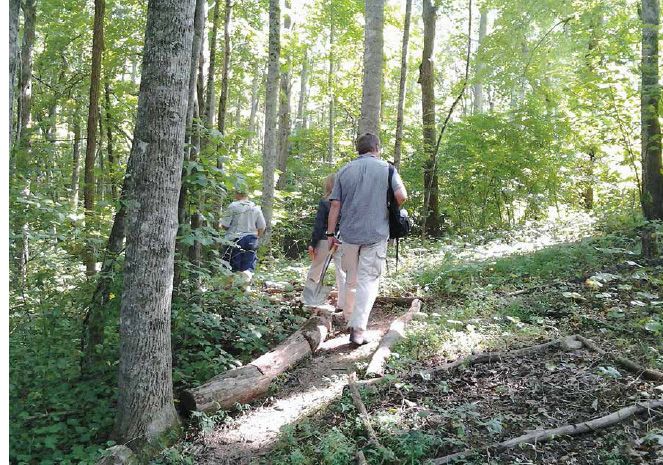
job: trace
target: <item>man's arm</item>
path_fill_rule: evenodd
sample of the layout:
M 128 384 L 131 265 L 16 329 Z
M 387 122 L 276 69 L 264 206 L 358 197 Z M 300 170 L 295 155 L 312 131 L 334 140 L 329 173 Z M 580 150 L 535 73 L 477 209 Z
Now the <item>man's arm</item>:
M 264 228 L 260 228 L 258 229 L 257 230 L 257 237 L 259 238 L 263 236 L 265 230 Z
M 394 195 L 395 199 L 399 206 L 400 207 L 407 199 L 407 192 L 404 186 L 402 186 L 399 190 L 394 193 Z
M 335 232 L 338 221 L 339 214 L 341 209 L 341 201 L 337 200 L 331 200 L 331 205 L 328 217 L 327 228 L 327 232 Z M 327 238 L 332 246 L 333 242 L 334 244 L 335 238 L 332 236 Z

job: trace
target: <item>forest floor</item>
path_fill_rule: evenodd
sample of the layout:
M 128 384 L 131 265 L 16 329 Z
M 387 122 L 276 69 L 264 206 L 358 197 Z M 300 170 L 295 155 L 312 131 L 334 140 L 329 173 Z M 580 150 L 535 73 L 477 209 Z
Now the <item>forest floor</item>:
M 510 235 L 470 242 L 457 238 L 437 245 L 435 249 L 411 241 L 402 254 L 398 273 L 393 266 L 383 283 L 383 294 L 425 296 L 425 318 L 414 320 L 389 363 L 384 382 L 361 387 L 361 394 L 381 447 L 371 444 L 350 396 L 343 389 L 349 372 L 361 373 L 377 342 L 350 351 L 345 334 L 330 339 L 319 353 L 282 377 L 269 398 L 190 436 L 176 448 L 184 463 L 355 464 L 357 451 L 362 450 L 369 464 L 415 464 L 468 449 L 476 450 L 458 463 L 646 464 L 663 463 L 663 409 L 652 410 L 611 427 L 575 437 L 560 436 L 549 442 L 496 451 L 486 446 L 534 431 L 587 421 L 646 400 L 663 399 L 663 385 L 626 370 L 611 358 L 583 348 L 503 357 L 491 363 L 458 365 L 452 369 L 434 371 L 447 363 L 484 351 L 508 351 L 580 333 L 610 353 L 624 356 L 652 369 L 663 369 L 663 261 L 643 261 L 637 254 L 637 239 L 631 234 L 598 235 L 583 218 L 572 218 L 567 221 L 533 226 Z M 405 308 L 376 308 L 371 316 L 374 340 Z

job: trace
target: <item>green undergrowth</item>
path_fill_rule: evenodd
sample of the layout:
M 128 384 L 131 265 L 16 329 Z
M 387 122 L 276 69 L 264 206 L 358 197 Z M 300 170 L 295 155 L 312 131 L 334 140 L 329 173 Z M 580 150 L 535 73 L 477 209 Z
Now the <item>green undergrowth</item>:
M 652 367 L 663 368 L 663 265 L 659 261 L 647 262 L 640 259 L 637 236 L 632 231 L 626 234 L 610 234 L 552 246 L 531 253 L 509 255 L 494 259 L 464 263 L 450 258 L 419 273 L 415 284 L 428 291 L 422 314 L 411 323 L 406 337 L 396 346 L 387 366 L 387 378 L 405 396 L 419 392 L 418 382 L 430 380 L 429 368 L 475 352 L 489 350 L 507 350 L 578 332 L 592 338 L 600 344 Z M 279 444 L 267 460 L 255 461 L 262 464 L 353 464 L 357 450 L 363 450 L 370 464 L 417 464 L 437 455 L 437 451 L 464 447 L 466 428 L 469 423 L 484 429 L 488 437 L 501 432 L 505 418 L 480 418 L 471 404 L 449 410 L 443 405 L 425 405 L 426 409 L 447 418 L 447 429 L 434 432 L 417 428 L 417 417 L 405 419 L 402 412 L 408 408 L 406 397 L 391 405 L 380 400 L 379 389 L 362 389 L 362 397 L 370 412 L 373 404 L 382 402 L 372 418 L 382 445 L 389 449 L 389 454 L 370 445 L 351 399 L 347 393 L 323 414 L 284 429 Z M 622 448 L 607 448 L 596 453 L 612 463 L 627 463 Z M 607 361 L 601 372 L 613 376 L 622 376 L 621 368 L 612 365 Z M 445 381 L 438 381 L 435 386 L 442 394 L 451 389 Z

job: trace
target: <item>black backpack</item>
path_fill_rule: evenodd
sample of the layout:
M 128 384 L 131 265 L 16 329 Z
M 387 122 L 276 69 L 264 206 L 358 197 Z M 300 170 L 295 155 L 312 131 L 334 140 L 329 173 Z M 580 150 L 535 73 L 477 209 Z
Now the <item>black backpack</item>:
M 392 187 L 392 180 L 395 169 L 393 165 L 389 164 L 388 186 L 387 197 L 387 202 L 389 218 L 389 223 L 390 239 L 399 239 L 408 236 L 411 230 L 412 225 L 406 211 L 400 208 L 395 198 L 395 194 Z

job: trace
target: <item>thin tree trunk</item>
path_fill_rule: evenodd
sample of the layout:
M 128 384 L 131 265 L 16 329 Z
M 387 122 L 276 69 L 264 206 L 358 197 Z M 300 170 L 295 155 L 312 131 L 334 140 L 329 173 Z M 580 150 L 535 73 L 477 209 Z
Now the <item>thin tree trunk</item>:
M 279 0 L 269 0 L 269 49 L 268 70 L 266 90 L 264 139 L 263 158 L 262 210 L 266 223 L 266 229 L 263 242 L 268 243 L 271 236 L 274 195 L 274 178 L 277 154 L 277 111 L 279 83 L 280 37 L 280 7 Z
M 34 47 L 36 22 L 36 15 L 35 0 L 25 0 L 22 5 L 24 21 L 23 28 L 23 35 L 21 49 L 20 92 L 19 97 L 17 139 L 20 141 L 26 139 L 26 131 L 30 125 L 31 121 L 32 74 L 33 58 L 32 56 Z
M 642 0 L 641 10 L 642 20 L 641 107 L 641 128 L 642 190 L 641 199 L 644 216 L 649 220 L 663 220 L 663 183 L 661 133 L 658 111 L 660 103 L 659 69 L 658 40 L 658 32 L 660 21 L 660 11 L 659 0 Z
M 206 88 L 206 96 L 201 114 L 208 128 L 212 128 L 214 126 L 216 114 L 215 106 L 216 102 L 214 81 L 215 82 L 216 55 L 217 45 L 218 26 L 220 14 L 220 6 L 221 0 L 216 0 L 213 12 L 212 27 L 211 34 L 209 38 L 209 46 L 210 54 Z
M 476 78 L 473 87 L 473 114 L 479 114 L 484 112 L 484 106 L 483 85 L 481 81 L 481 77 L 483 66 L 482 62 L 478 62 L 476 66 L 476 74 L 480 77 Z M 486 10 L 482 9 L 480 13 L 479 35 L 477 52 L 480 49 L 486 35 L 487 29 L 488 14 Z
M 75 115 L 73 125 L 73 138 L 74 136 L 73 147 L 72 173 L 71 180 L 71 207 L 74 211 L 78 209 L 79 191 L 80 161 L 80 149 L 81 131 L 80 124 L 78 120 L 78 116 Z
M 333 83 L 334 63 L 334 53 L 333 49 L 334 45 L 334 35 L 335 29 L 334 18 L 333 1 L 329 1 L 329 19 L 330 23 L 329 42 L 329 51 L 328 74 L 327 84 L 328 86 L 328 110 L 329 114 L 328 129 L 328 145 L 327 156 L 325 161 L 330 164 L 332 163 L 334 155 L 334 134 L 335 112 L 335 99 Z
M 285 71 L 281 73 L 280 78 L 279 109 L 279 126 L 277 167 L 279 175 L 276 188 L 280 190 L 284 189 L 286 185 L 286 178 L 287 162 L 289 151 L 289 138 L 291 127 L 290 108 L 291 86 L 291 71 L 290 73 L 291 61 L 290 56 L 288 56 Z M 283 29 L 284 34 L 287 38 L 292 26 L 290 14 L 284 14 Z M 286 9 L 290 9 L 290 1 L 286 0 L 285 5 Z
M 87 138 L 84 177 L 84 188 L 83 192 L 84 200 L 86 230 L 89 238 L 93 226 L 95 186 L 95 178 L 94 167 L 96 151 L 96 135 L 99 113 L 98 105 L 100 92 L 100 83 L 102 52 L 104 47 L 104 31 L 103 26 L 105 10 L 105 0 L 95 0 L 95 10 L 93 32 L 92 57 L 89 98 L 89 105 L 87 121 Z M 84 257 L 84 263 L 86 267 L 86 273 L 88 277 L 93 276 L 96 271 L 96 261 L 95 254 L 92 244 L 88 241 L 85 248 Z M 103 333 L 99 337 L 103 343 Z
M 228 80 L 230 57 L 231 50 L 230 45 L 230 26 L 232 10 L 232 5 L 231 0 L 225 0 L 224 31 L 224 52 L 221 87 L 221 94 L 219 102 L 218 123 L 218 129 L 221 134 L 225 134 L 225 123 L 227 110 L 228 90 Z
M 379 123 L 381 103 L 383 48 L 384 0 L 365 0 L 365 20 L 366 18 L 363 63 L 363 77 L 361 114 L 358 127 L 358 134 L 371 133 L 379 136 Z
M 107 155 L 109 167 L 108 170 L 108 174 L 110 182 L 110 191 L 112 201 L 117 201 L 117 183 L 116 179 L 117 175 L 117 164 L 115 157 L 113 143 L 112 113 L 111 110 L 111 101 L 110 97 L 111 93 L 108 79 L 106 79 L 104 85 L 105 97 L 106 117 L 107 149 Z
M 302 63 L 302 69 L 300 77 L 300 91 L 298 100 L 298 104 L 296 122 L 296 129 L 299 130 L 303 129 L 305 127 L 304 123 L 306 108 L 307 80 L 308 82 L 308 70 L 309 66 L 308 49 L 305 49 L 304 53 L 304 57 Z
M 191 51 L 191 62 L 189 72 L 187 108 L 185 127 L 185 137 L 184 160 L 189 162 L 190 158 L 190 151 L 189 146 L 192 139 L 193 127 L 194 109 L 197 105 L 196 92 L 197 87 L 198 65 L 201 53 L 207 9 L 207 0 L 196 0 L 194 22 L 194 34 Z M 174 266 L 173 291 L 173 298 L 175 297 L 180 287 L 182 280 L 182 269 L 178 262 L 186 257 L 188 250 L 187 245 L 178 240 L 176 247 L 176 260 Z M 188 193 L 186 187 L 182 182 L 178 202 L 178 224 L 180 227 L 188 222 L 187 213 Z M 184 176 L 184 169 L 181 175 Z
M 396 169 L 400 169 L 403 131 L 404 109 L 404 104 L 406 87 L 407 67 L 407 57 L 409 37 L 411 14 L 412 0 L 406 0 L 406 10 L 404 22 L 404 26 L 402 43 L 401 64 L 399 87 L 399 93 L 397 113 L 396 128 L 394 155 L 394 164 Z
M 439 229 L 438 183 L 436 164 L 436 112 L 435 107 L 433 53 L 435 37 L 435 29 L 437 14 L 437 10 L 432 4 L 431 0 L 423 0 L 424 44 L 420 69 L 419 81 L 422 91 L 422 107 L 424 151 L 427 157 L 424 167 L 424 222 L 422 234 L 435 234 Z
M 18 64 L 18 54 L 19 50 L 18 43 L 19 19 L 20 13 L 20 0 L 10 0 L 9 5 L 9 140 L 9 146 L 13 143 L 14 95 L 16 84 L 16 79 Z
M 256 127 L 256 117 L 260 99 L 259 98 L 260 85 L 263 74 L 260 69 L 257 61 L 254 68 L 254 75 L 252 83 L 251 100 L 251 104 L 248 128 L 247 146 L 250 147 L 257 132 Z
M 193 36 L 194 0 L 164 0 L 149 3 L 148 9 L 141 82 L 134 140 L 130 157 L 132 161 L 127 187 L 127 239 L 120 326 L 119 394 L 114 435 L 119 442 L 129 442 L 133 446 L 140 445 L 141 440 L 157 444 L 162 434 L 179 423 L 173 400 L 170 312 L 173 264 L 177 226 L 177 207 L 183 161 L 189 77 Z

